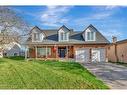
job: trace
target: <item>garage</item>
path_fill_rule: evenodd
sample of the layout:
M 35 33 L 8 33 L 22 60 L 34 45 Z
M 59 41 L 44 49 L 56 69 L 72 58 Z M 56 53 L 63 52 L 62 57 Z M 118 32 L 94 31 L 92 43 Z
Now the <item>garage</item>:
M 94 63 L 101 62 L 105 62 L 105 56 L 106 58 L 105 53 L 105 49 L 103 48 L 99 48 L 95 49 L 92 49 L 91 52 L 91 61 Z
M 106 52 L 104 48 L 95 48 L 91 49 L 85 48 L 81 48 L 83 49 L 77 49 L 76 52 L 76 62 L 82 62 L 87 63 L 91 61 L 93 63 L 101 62 L 105 62 L 105 58 L 106 60 L 105 56 L 106 58 L 105 53 Z M 90 55 L 90 53 L 91 53 L 91 54 Z
M 89 49 L 85 48 L 81 48 L 83 49 L 77 49 L 76 52 L 76 62 L 83 62 L 88 63 L 89 61 L 90 56 L 89 51 Z

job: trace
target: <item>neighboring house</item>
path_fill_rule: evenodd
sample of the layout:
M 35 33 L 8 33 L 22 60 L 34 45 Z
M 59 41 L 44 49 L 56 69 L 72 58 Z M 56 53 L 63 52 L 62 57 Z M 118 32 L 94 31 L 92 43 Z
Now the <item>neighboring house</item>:
M 15 51 L 16 52 L 18 52 L 19 48 L 18 50 L 19 46 L 18 43 L 19 39 L 18 34 L 16 33 L 12 34 L 14 33 L 5 32 L 1 32 L 0 30 L 0 57 L 7 56 L 14 56 L 14 52 L 15 54 L 16 55 Z M 13 47 L 15 46 L 13 45 L 18 45 L 18 46 Z
M 62 58 L 63 59 L 73 59 L 77 61 L 78 62 L 105 62 L 107 58 L 107 48 L 109 44 L 109 41 L 96 29 L 93 25 L 89 25 L 84 31 L 74 31 L 73 29 L 69 29 L 65 26 L 64 25 L 58 29 L 48 30 L 42 30 L 36 26 L 30 31 L 30 36 L 26 42 L 26 45 L 28 49 L 26 56 L 29 58 L 33 58 L 50 59 L 58 59 L 58 60 Z
M 108 57 L 109 61 L 116 62 L 122 62 L 127 63 L 127 39 L 119 41 L 118 42 L 116 37 L 113 37 L 113 43 L 109 45 L 108 50 Z
M 22 49 L 21 50 L 21 45 L 15 42 L 13 42 L 9 44 L 6 44 L 3 52 L 3 56 L 7 57 L 6 56 L 8 57 L 11 56 L 24 56 L 24 53 Z

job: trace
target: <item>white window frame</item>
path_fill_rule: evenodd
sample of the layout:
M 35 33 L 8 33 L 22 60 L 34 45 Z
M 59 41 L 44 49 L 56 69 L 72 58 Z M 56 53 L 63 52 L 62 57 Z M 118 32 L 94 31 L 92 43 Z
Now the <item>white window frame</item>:
M 69 32 L 65 32 L 62 30 L 63 31 L 59 30 L 58 35 L 59 33 L 59 41 L 62 41 L 60 42 L 65 41 L 69 41 Z M 60 38 L 62 38 L 61 33 L 63 33 L 63 39 Z M 66 37 L 66 38 L 65 39 L 65 37 Z
M 34 37 L 35 34 L 39 32 L 33 32 L 32 35 L 32 42 L 42 42 L 44 38 L 44 34 L 43 33 L 39 33 L 40 36 L 40 40 L 35 40 Z
M 85 34 L 85 37 L 86 41 L 96 41 L 96 32 L 95 32 L 88 30 L 87 30 Z M 90 39 L 91 37 L 91 32 L 93 32 L 93 40 L 89 39 L 88 38 L 88 33 L 90 33 Z
M 37 48 L 37 53 L 41 52 L 38 50 L 41 49 L 39 50 L 43 49 L 44 51 L 44 55 L 37 55 L 40 56 L 46 56 L 47 54 L 47 56 L 51 55 L 51 48 L 39 47 L 41 48 Z M 47 49 L 47 50 L 46 51 L 46 49 Z

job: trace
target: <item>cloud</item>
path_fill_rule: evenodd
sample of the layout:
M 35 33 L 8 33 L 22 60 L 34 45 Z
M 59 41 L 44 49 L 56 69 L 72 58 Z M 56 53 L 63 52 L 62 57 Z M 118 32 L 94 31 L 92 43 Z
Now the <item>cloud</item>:
M 120 6 L 100 6 L 98 7 L 94 7 L 92 8 L 94 12 L 92 14 L 89 18 L 97 20 L 96 19 L 98 20 L 105 19 L 112 16 L 113 15 L 119 10 Z
M 79 25 L 77 26 L 81 25 L 79 26 L 92 24 L 99 25 L 104 25 L 102 26 L 110 24 L 111 25 L 117 24 L 115 23 L 118 22 L 120 23 L 120 20 L 118 19 L 113 20 L 115 19 L 113 18 L 116 13 L 119 12 L 120 7 L 118 6 L 96 6 L 91 8 L 91 12 L 88 12 L 87 15 L 85 13 L 84 16 L 80 17 L 77 18 L 72 20 L 74 24 Z
M 101 12 L 103 13 L 98 13 L 92 16 L 91 18 L 94 19 L 104 19 L 111 16 L 113 14 L 110 12 Z
M 72 7 L 73 6 L 47 6 L 45 11 L 41 14 L 41 20 L 43 25 L 50 26 L 57 26 L 61 24 L 69 22 L 68 21 L 68 20 L 65 16 L 67 12 L 69 12 Z
M 111 10 L 119 8 L 118 6 L 107 6 L 106 5 L 105 10 Z

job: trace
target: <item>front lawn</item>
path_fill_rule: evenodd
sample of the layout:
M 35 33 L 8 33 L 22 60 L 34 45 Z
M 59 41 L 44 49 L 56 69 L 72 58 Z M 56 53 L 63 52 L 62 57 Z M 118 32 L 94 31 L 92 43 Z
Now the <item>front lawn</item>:
M 3 89 L 108 89 L 108 88 L 102 81 L 98 80 L 95 76 L 90 73 L 79 64 L 77 63 L 67 62 L 49 61 L 34 61 L 36 60 L 31 61 L 27 61 L 20 59 L 22 60 L 17 59 L 17 60 L 12 58 L 12 59 L 11 59 L 4 58 L 0 59 L 0 88 Z

